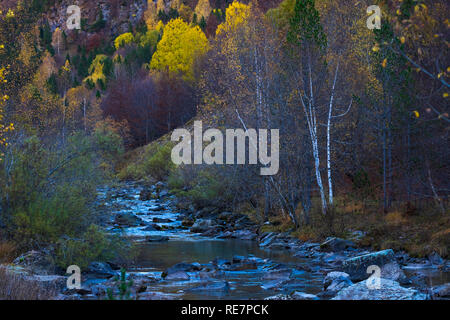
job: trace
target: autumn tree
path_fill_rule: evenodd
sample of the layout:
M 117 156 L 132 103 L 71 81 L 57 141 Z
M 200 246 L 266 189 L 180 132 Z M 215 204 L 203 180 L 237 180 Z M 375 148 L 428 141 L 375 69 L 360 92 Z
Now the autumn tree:
M 157 50 L 153 56 L 150 65 L 152 69 L 163 71 L 167 70 L 175 74 L 180 73 L 187 80 L 194 81 L 194 64 L 196 59 L 201 56 L 207 51 L 209 46 L 208 41 L 205 35 L 198 26 L 190 26 L 180 18 L 178 18 L 169 22 L 164 28 L 163 36 L 157 47 Z

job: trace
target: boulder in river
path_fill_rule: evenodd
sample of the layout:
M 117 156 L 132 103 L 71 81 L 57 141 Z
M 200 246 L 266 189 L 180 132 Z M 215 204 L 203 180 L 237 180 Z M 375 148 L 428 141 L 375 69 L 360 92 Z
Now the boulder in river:
M 133 227 L 145 225 L 145 222 L 137 216 L 131 213 L 127 212 L 125 213 L 120 213 L 116 215 L 114 222 L 115 223 L 122 227 Z
M 177 272 L 192 272 L 201 270 L 201 265 L 197 263 L 189 263 L 181 262 L 171 267 L 166 269 L 162 274 L 163 279 L 164 278 L 168 276 Z
M 164 279 L 166 280 L 181 281 L 186 281 L 190 280 L 190 276 L 184 271 L 178 271 L 171 273 L 167 274 Z
M 96 277 L 103 278 L 110 278 L 118 274 L 117 273 L 117 272 L 113 270 L 109 264 L 104 262 L 91 262 L 88 267 L 88 273 L 95 275 Z
M 381 278 L 380 281 L 380 289 L 370 289 L 365 281 L 359 282 L 340 291 L 332 300 L 423 300 L 428 299 L 426 295 L 414 289 L 401 287 L 399 283 L 395 281 Z
M 368 267 L 374 265 L 380 268 L 389 263 L 396 262 L 393 250 L 391 248 L 386 250 L 380 251 L 359 256 L 348 259 L 343 262 L 343 271 L 349 274 L 352 281 L 358 281 L 366 279 L 371 275 L 367 273 Z
M 333 296 L 340 291 L 345 288 L 354 284 L 351 282 L 350 277 L 347 273 L 341 272 L 337 272 L 335 271 L 333 272 L 328 273 L 323 282 L 324 294 L 324 296 L 329 296 L 329 297 Z

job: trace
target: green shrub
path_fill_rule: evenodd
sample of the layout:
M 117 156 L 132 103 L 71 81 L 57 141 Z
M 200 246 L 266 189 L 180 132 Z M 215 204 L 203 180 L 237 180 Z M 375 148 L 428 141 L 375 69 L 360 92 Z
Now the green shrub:
M 150 175 L 156 179 L 161 180 L 165 179 L 168 175 L 171 170 L 175 167 L 171 159 L 172 144 L 167 144 L 158 148 L 157 152 L 152 156 L 144 163 L 145 171 Z

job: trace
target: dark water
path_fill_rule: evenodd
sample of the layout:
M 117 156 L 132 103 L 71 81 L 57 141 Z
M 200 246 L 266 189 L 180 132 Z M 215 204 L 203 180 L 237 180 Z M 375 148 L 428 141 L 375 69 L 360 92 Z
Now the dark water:
M 258 258 L 258 268 L 254 270 L 236 271 L 225 271 L 223 279 L 230 283 L 230 291 L 226 294 L 212 291 L 205 294 L 197 294 L 189 293 L 189 288 L 196 287 L 206 281 L 199 278 L 197 273 L 190 273 L 191 281 L 163 281 L 155 285 L 151 290 L 169 293 L 180 293 L 184 299 L 213 299 L 217 298 L 236 299 L 261 299 L 279 293 L 289 293 L 295 290 L 310 293 L 317 293 L 321 291 L 323 275 L 312 274 L 302 270 L 301 266 L 308 262 L 294 257 L 285 251 L 260 249 L 256 242 L 237 240 L 218 240 L 204 239 L 206 240 L 182 241 L 171 241 L 164 243 L 158 243 L 142 244 L 139 260 L 139 267 L 135 271 L 146 272 L 157 275 L 163 270 L 180 262 L 207 264 L 216 258 L 231 260 L 235 255 Z M 265 290 L 260 286 L 265 283 L 261 279 L 267 269 L 280 263 L 294 269 L 291 282 L 279 290 Z

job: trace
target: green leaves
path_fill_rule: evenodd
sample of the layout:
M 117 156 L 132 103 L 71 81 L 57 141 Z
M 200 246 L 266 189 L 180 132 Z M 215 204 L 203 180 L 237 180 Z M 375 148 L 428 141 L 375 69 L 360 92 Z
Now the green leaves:
M 315 0 L 296 0 L 294 9 L 294 13 L 289 22 L 289 28 L 287 36 L 288 42 L 294 45 L 299 46 L 305 45 L 307 43 L 317 45 L 321 50 L 325 50 L 327 43 L 327 39 L 320 21 L 320 17 L 319 12 L 315 9 Z

